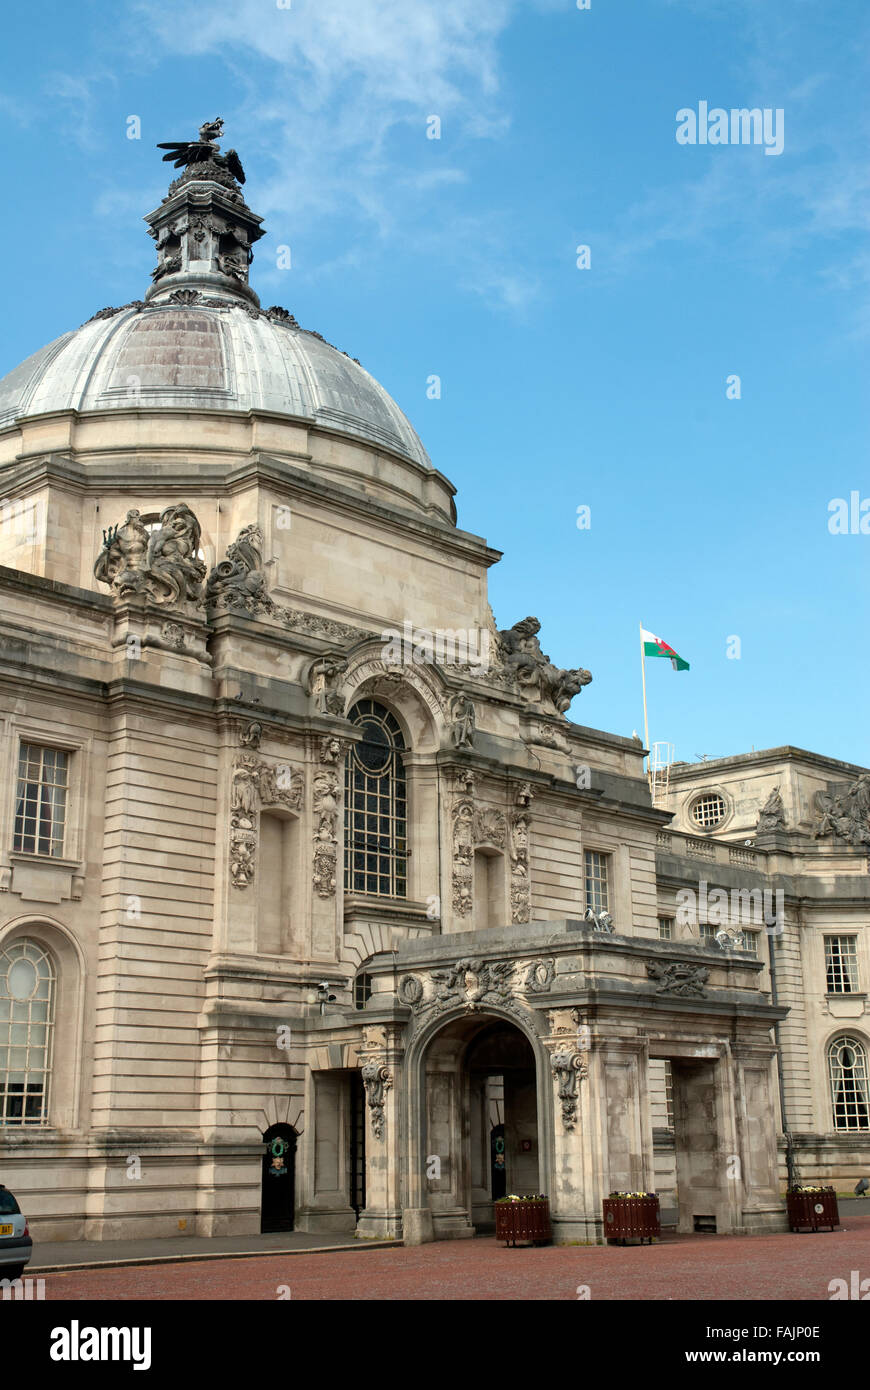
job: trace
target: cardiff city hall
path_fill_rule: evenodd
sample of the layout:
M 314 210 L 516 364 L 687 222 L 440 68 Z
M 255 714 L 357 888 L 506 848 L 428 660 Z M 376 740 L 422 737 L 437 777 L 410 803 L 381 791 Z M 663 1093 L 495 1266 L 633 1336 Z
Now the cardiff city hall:
M 786 1230 L 786 1181 L 850 1183 L 869 1168 L 870 772 L 790 745 L 647 773 L 641 741 L 570 720 L 592 676 L 545 656 L 546 613 L 498 627 L 487 599 L 487 572 L 501 554 L 458 525 L 454 491 L 395 402 L 360 364 L 278 306 L 263 308 L 248 276 L 262 221 L 245 203 L 243 167 L 215 121 L 169 149 L 178 174 L 147 223 L 157 261 L 143 298 L 95 312 L 0 380 L 0 758 L 0 1173 L 46 1240 L 240 1234 L 297 1229 L 421 1243 L 491 1229 L 499 1196 L 546 1194 L 557 1242 L 603 1242 L 602 1201 L 612 1192 L 657 1192 L 665 1223 L 682 1232 L 750 1233 Z

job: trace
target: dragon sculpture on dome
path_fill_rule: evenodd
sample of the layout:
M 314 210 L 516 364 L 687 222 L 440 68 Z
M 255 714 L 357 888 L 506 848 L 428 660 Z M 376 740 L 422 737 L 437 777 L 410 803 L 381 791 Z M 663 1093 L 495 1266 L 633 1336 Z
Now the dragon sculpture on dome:
M 213 121 L 204 123 L 199 129 L 199 138 L 195 141 L 158 143 L 157 148 L 168 151 L 163 157 L 164 162 L 172 162 L 175 168 L 182 168 L 186 171 L 195 165 L 213 165 L 222 170 L 226 170 L 239 184 L 245 184 L 245 174 L 237 152 L 233 149 L 227 150 L 226 154 L 221 154 L 217 141 L 222 136 L 224 121 L 219 117 Z

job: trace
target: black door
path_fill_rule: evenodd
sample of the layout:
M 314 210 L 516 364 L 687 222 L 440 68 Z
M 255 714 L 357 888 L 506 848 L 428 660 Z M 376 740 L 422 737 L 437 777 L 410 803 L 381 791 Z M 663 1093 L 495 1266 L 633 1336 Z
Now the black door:
M 262 1179 L 261 1216 L 261 1232 L 289 1231 L 294 1229 L 295 1185 L 295 1156 L 297 1137 L 295 1130 L 289 1125 L 280 1124 L 270 1127 L 265 1134 Z
M 506 1174 L 504 1124 L 492 1126 L 491 1135 L 491 1171 L 492 1197 L 495 1202 L 506 1195 Z

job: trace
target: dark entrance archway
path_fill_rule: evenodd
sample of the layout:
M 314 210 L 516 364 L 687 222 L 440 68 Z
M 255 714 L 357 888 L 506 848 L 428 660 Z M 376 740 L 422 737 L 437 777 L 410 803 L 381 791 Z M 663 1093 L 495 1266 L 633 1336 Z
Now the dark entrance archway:
M 426 1123 L 427 1201 L 432 1214 L 436 1239 L 491 1228 L 494 1224 L 493 1200 L 509 1193 L 523 1194 L 541 1191 L 536 1057 L 529 1041 L 516 1025 L 491 1015 L 477 1014 L 449 1021 L 428 1043 L 424 1060 Z
M 278 1124 L 270 1127 L 264 1134 L 264 1148 L 261 1191 L 261 1233 L 294 1230 L 295 1202 L 295 1161 L 297 1134 L 293 1127 L 285 1124 Z

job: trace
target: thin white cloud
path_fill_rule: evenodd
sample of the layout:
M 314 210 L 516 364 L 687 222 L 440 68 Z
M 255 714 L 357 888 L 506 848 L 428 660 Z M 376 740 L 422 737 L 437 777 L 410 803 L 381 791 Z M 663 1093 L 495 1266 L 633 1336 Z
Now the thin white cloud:
M 500 88 L 499 42 L 518 6 L 517 0 L 292 0 L 290 9 L 262 0 L 203 5 L 197 0 L 144 0 L 136 9 L 137 20 L 166 51 L 176 51 L 182 33 L 186 52 L 218 57 L 230 66 L 245 95 L 235 112 L 226 111 L 228 142 L 238 147 L 257 174 L 257 206 L 278 243 L 313 235 L 325 223 L 342 219 L 349 238 L 367 238 L 377 253 L 391 244 L 416 245 L 421 231 L 452 216 L 444 197 L 458 197 L 469 176 L 461 161 L 469 141 L 502 138 L 510 128 L 510 107 Z M 487 282 L 490 296 L 501 305 L 518 303 L 510 238 L 492 223 L 487 255 L 496 264 Z M 472 248 L 457 240 L 447 244 L 459 283 L 482 283 Z M 441 140 L 427 140 L 427 121 L 434 115 L 441 119 Z M 190 111 L 191 135 L 204 114 Z M 163 138 L 184 138 L 184 132 L 172 129 Z

